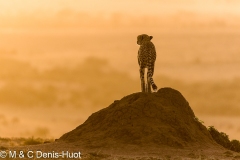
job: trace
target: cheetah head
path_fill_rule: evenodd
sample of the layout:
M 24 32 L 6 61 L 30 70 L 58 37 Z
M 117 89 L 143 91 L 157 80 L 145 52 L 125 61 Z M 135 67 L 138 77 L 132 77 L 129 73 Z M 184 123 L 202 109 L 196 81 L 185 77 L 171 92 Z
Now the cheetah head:
M 153 37 L 154 36 L 149 36 L 146 34 L 142 34 L 138 36 L 137 39 L 137 43 L 138 45 L 142 45 L 143 42 L 150 41 Z

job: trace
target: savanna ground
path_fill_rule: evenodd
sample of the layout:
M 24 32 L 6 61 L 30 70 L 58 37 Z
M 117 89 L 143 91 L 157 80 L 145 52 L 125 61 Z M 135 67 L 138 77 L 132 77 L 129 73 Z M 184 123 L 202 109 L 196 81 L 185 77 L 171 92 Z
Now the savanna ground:
M 206 145 L 204 143 L 202 147 L 196 146 L 186 147 L 179 149 L 175 149 L 171 147 L 166 147 L 160 146 L 157 148 L 151 148 L 151 146 L 145 146 L 123 145 L 119 145 L 117 150 L 112 148 L 112 149 L 101 147 L 89 149 L 84 147 L 78 143 L 76 143 L 54 142 L 55 140 L 51 139 L 47 139 L 37 138 L 32 137 L 30 138 L 0 138 L 0 151 L 6 151 L 7 157 L 2 159 L 13 159 L 9 157 L 9 151 L 13 152 L 16 151 L 17 160 L 22 153 L 22 150 L 24 154 L 24 158 L 19 159 L 28 159 L 27 154 L 30 150 L 30 156 L 35 157 L 32 159 L 40 159 L 38 160 L 47 159 L 54 159 L 52 158 L 41 158 L 41 153 L 58 153 L 61 154 L 64 152 L 75 153 L 80 153 L 81 159 L 91 160 L 96 159 L 109 160 L 113 159 L 118 160 L 127 160 L 131 159 L 138 160 L 172 160 L 170 159 L 179 160 L 191 160 L 195 159 L 208 160 L 227 160 L 240 159 L 240 153 L 235 152 L 228 150 L 216 145 L 215 147 Z M 69 159 L 65 157 L 66 158 L 53 158 L 56 159 Z M 68 158 L 71 159 L 80 159 L 78 158 Z M 36 158 L 38 154 L 40 158 Z M 127 146 L 128 150 L 125 150 Z M 40 151 L 40 153 L 36 153 Z

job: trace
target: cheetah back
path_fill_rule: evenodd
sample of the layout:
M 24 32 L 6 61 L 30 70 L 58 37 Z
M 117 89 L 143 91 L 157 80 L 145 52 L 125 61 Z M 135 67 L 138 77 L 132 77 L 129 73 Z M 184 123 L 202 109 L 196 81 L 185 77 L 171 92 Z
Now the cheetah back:
M 150 41 L 143 43 L 140 47 L 138 53 L 138 60 L 139 66 L 143 67 L 144 68 L 153 67 L 154 63 L 156 59 L 156 52 L 154 44 Z

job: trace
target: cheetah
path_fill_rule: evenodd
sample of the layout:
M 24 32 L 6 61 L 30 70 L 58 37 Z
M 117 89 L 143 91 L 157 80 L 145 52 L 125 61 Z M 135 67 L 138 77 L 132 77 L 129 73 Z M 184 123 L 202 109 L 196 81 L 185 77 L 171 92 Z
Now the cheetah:
M 151 93 L 151 86 L 153 89 L 155 93 L 157 91 L 157 87 L 152 78 L 154 71 L 154 66 L 156 58 L 156 52 L 154 44 L 150 41 L 153 37 L 154 36 L 149 36 L 146 34 L 140 34 L 142 35 L 137 36 L 137 44 L 141 46 L 140 47 L 138 51 L 138 62 L 140 69 L 141 90 L 142 92 L 146 92 Z M 147 74 L 147 85 L 145 85 L 144 75 L 145 71 L 145 67 L 146 68 L 148 69 Z

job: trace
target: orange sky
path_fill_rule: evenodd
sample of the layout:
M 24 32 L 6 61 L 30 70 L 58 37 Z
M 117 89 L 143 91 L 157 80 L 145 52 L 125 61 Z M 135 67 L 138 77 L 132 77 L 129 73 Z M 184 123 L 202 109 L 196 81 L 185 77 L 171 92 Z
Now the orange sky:
M 218 26 L 225 25 L 237 27 L 239 26 L 240 12 L 239 5 L 240 7 L 240 1 L 234 0 L 182 0 L 181 2 L 178 0 L 132 0 L 100 0 L 102 1 L 94 0 L 14 0 L 8 1 L 4 0 L 0 0 L 0 31 L 5 32 L 11 30 L 22 29 L 20 30 L 41 29 L 70 28 L 76 28 L 78 29 L 82 27 L 88 28 L 90 27 L 105 28 L 109 26 L 116 26 L 121 27 L 125 26 L 134 28 L 145 25 L 158 27 L 167 24 L 166 26 L 179 26 L 188 24 L 192 24 L 200 26 L 203 24 L 211 25 L 213 24 Z
M 52 12 L 56 12 L 62 9 L 66 9 L 66 8 L 77 11 L 84 11 L 93 13 L 97 13 L 101 12 L 105 13 L 118 12 L 125 12 L 135 14 L 155 14 L 165 12 L 179 11 L 184 10 L 208 13 L 221 14 L 235 14 L 239 15 L 240 13 L 239 7 L 240 1 L 236 0 L 183 0 L 179 1 L 179 0 L 123 0 L 100 0 L 102 1 L 94 0 L 33 0 L 14 0 L 8 1 L 4 0 L 0 0 L 0 15 L 4 16 L 13 15 L 17 15 L 23 13 L 32 13 L 41 11 L 47 13 Z

